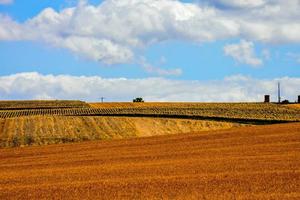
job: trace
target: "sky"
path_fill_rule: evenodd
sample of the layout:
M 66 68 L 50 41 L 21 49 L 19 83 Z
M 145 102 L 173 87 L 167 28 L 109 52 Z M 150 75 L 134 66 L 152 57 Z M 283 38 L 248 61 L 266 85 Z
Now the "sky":
M 264 94 L 270 94 L 273 101 L 277 99 L 276 94 L 277 82 L 281 82 L 283 99 L 295 101 L 300 92 L 300 0 L 199 0 L 195 1 L 159 0 L 47 0 L 40 1 L 27 0 L 0 0 L 0 99 L 76 99 L 88 101 L 100 101 L 100 97 L 105 97 L 106 101 L 130 101 L 139 95 L 147 101 L 194 101 L 219 102 L 262 101 Z

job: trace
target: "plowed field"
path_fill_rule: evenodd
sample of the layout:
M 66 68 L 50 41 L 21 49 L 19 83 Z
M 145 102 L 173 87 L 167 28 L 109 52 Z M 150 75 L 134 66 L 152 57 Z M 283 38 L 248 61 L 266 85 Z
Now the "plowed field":
M 180 135 L 159 136 L 147 138 L 116 140 L 112 141 L 88 142 L 76 144 L 52 145 L 40 147 L 35 147 L 0 149 L 0 199 L 119 199 L 257 199 L 300 199 L 300 123 L 296 124 L 286 124 L 250 127 L 245 127 L 228 130 L 195 133 Z

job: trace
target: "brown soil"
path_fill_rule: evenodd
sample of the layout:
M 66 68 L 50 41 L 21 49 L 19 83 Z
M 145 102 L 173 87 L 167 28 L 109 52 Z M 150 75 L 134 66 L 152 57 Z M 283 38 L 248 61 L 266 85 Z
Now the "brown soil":
M 41 147 L 33 147 L 0 149 L 0 199 L 154 199 L 300 199 L 300 123 L 250 127 L 246 127 L 228 130 L 178 135 L 160 136 L 143 138 L 70 144 L 52 145 Z

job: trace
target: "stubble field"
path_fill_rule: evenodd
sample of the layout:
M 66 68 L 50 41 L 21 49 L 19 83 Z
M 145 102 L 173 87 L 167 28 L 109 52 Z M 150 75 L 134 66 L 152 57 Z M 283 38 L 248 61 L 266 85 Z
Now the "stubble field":
M 0 119 L 0 147 L 12 147 L 36 145 L 42 145 L 62 143 L 77 142 L 96 140 L 105 140 L 120 139 L 140 137 L 145 137 L 161 135 L 180 134 L 203 131 L 212 130 L 229 129 L 235 127 L 244 126 L 238 123 L 185 119 L 163 118 L 137 117 L 111 117 L 89 116 L 29 116 L 27 117 L 21 117 L 4 119 Z
M 285 124 L 238 128 L 229 130 L 203 132 L 180 135 L 159 136 L 146 138 L 93 142 L 87 142 L 76 144 L 51 145 L 40 147 L 35 147 L 0 149 L 0 199 L 138 199 L 269 199 L 300 199 L 300 123 L 295 124 Z
M 2 102 L 0 100 L 0 118 L 4 119 L 28 116 L 104 116 L 153 117 L 162 117 L 185 118 L 217 120 L 245 121 L 265 123 L 294 122 L 300 122 L 300 111 L 295 107 L 287 106 L 271 103 L 190 103 L 93 103 L 89 104 L 84 102 L 76 101 L 36 101 L 27 101 L 26 104 L 22 105 L 23 102 L 11 102 L 11 105 L 4 102 L 5 106 L 1 106 Z M 37 103 L 36 107 L 33 106 Z

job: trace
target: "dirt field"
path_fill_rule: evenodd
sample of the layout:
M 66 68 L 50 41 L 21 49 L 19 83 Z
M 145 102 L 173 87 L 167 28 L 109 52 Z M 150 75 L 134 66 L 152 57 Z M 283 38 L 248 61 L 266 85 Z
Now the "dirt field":
M 72 142 L 77 142 L 91 140 L 104 140 L 128 138 L 139 137 L 144 137 L 160 135 L 179 134 L 194 132 L 213 130 L 228 129 L 233 127 L 242 126 L 242 125 L 235 123 L 185 119 L 155 118 L 131 117 L 96 117 L 60 116 L 36 116 L 32 117 L 24 117 L 4 119 L 0 119 L 0 147 L 14 147 L 24 145 L 35 145 L 52 144 Z
M 0 149 L 0 199 L 117 199 L 255 199 L 300 199 L 300 123 L 296 124 L 286 124 L 252 127 L 247 127 L 228 130 L 179 135 L 160 136 L 145 138 L 95 142 L 86 142 L 77 144 L 53 145 L 38 147 Z

